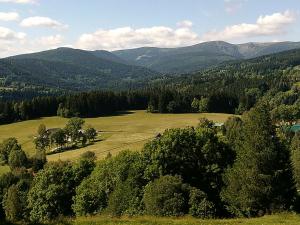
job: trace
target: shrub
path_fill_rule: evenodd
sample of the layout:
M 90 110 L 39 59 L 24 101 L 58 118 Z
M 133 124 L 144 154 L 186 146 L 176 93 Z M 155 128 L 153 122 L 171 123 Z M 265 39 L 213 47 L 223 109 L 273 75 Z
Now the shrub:
M 86 178 L 76 189 L 76 194 L 73 198 L 73 202 L 72 208 L 76 216 L 81 216 L 89 214 L 91 215 L 99 213 L 103 211 L 107 206 L 108 197 L 106 192 L 108 191 L 107 187 L 105 185 L 105 179 L 104 182 L 99 184 L 97 180 L 92 178 Z
M 189 201 L 190 209 L 189 207 L 189 212 L 192 216 L 202 218 L 210 218 L 214 217 L 216 212 L 215 205 L 207 199 L 207 195 L 205 193 L 198 189 L 194 188 L 192 188 L 190 192 Z
M 129 216 L 134 215 L 141 214 L 142 208 L 141 209 L 142 192 L 142 188 L 136 184 L 136 183 L 133 179 L 129 179 L 124 182 L 121 182 L 117 184 L 115 190 L 110 194 L 108 202 L 108 211 L 112 216 L 131 215 Z
M 183 184 L 181 178 L 177 176 L 172 176 L 166 175 L 168 176 L 163 176 L 146 185 L 144 194 L 145 212 L 150 215 L 161 216 L 179 216 L 183 215 L 187 213 L 188 203 L 188 186 Z
M 123 151 L 115 157 L 109 158 L 100 162 L 92 173 L 90 177 L 83 181 L 76 189 L 76 194 L 73 199 L 74 203 L 72 207 L 77 216 L 98 213 L 102 212 L 109 204 L 109 208 L 108 210 L 112 215 L 117 216 L 133 210 L 137 205 L 135 200 L 135 196 L 139 196 L 142 188 L 145 184 L 143 177 L 144 166 L 143 165 L 139 153 L 127 151 Z
M 28 166 L 27 165 L 27 159 L 26 155 L 24 151 L 20 149 L 21 150 L 12 150 L 9 155 L 8 162 L 8 164 L 10 167 L 12 169 L 24 167 Z

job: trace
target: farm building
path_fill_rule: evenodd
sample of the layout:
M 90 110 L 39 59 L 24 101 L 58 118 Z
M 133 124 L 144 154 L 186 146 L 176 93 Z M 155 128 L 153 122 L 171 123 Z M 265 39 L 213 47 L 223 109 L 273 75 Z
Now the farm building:
M 290 129 L 290 131 L 291 131 L 295 133 L 299 132 L 300 130 L 300 124 L 295 124 L 297 125 L 293 125 Z

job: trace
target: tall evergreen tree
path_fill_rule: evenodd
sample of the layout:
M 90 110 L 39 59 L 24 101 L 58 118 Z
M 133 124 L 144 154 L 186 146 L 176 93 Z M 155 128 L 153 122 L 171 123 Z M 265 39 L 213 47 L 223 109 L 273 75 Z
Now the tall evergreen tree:
M 240 216 L 255 216 L 261 213 L 273 212 L 280 209 L 288 208 L 295 194 L 295 187 L 293 179 L 289 151 L 279 141 L 276 135 L 274 126 L 272 125 L 267 104 L 261 103 L 244 116 L 244 125 L 242 129 L 242 137 L 243 144 L 238 146 L 236 150 L 237 157 L 233 167 L 226 172 L 224 179 L 226 186 L 222 192 L 222 198 L 227 204 L 229 211 L 234 214 Z
M 298 189 L 300 189 L 300 133 L 298 132 L 294 137 L 292 141 L 291 148 L 291 155 L 292 163 L 294 171 L 294 176 L 297 186 Z

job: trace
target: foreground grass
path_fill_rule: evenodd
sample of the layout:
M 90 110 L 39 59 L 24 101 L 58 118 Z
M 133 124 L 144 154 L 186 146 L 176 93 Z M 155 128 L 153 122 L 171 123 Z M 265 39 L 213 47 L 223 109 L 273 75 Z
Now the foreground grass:
M 175 218 L 165 217 L 151 217 L 147 216 L 137 217 L 131 217 L 113 218 L 105 216 L 85 217 L 81 217 L 74 219 L 59 218 L 56 222 L 42 224 L 45 225 L 300 225 L 300 215 L 289 213 L 282 213 L 282 214 L 263 216 L 265 217 L 246 219 L 247 218 L 227 219 L 209 219 L 203 220 L 190 217 Z M 0 221 L 0 225 L 15 225 L 28 224 L 23 222 L 15 223 L 9 223 L 4 221 Z
M 246 219 L 240 218 L 242 219 L 227 219 L 219 220 L 221 219 L 212 220 L 214 219 L 208 220 L 203 220 L 192 218 L 187 217 L 181 218 L 175 219 L 177 218 L 165 218 L 151 217 L 123 218 L 119 219 L 103 217 L 77 218 L 74 222 L 75 225 L 238 225 L 242 224 L 249 225 L 300 225 L 300 216 L 292 214 L 277 214 L 279 215 L 265 216 L 260 218 Z
M 147 113 L 144 111 L 133 111 L 113 116 L 94 118 L 89 118 L 85 119 L 86 123 L 91 125 L 101 132 L 100 138 L 104 140 L 84 148 L 48 156 L 48 161 L 60 160 L 71 160 L 76 158 L 86 151 L 91 151 L 95 152 L 98 158 L 103 158 L 110 152 L 114 155 L 120 151 L 127 149 L 136 150 L 140 150 L 145 143 L 166 129 L 171 128 L 177 128 L 197 125 L 200 117 L 205 117 L 216 122 L 224 122 L 232 115 L 224 114 L 209 113 L 173 114 L 155 114 Z M 34 148 L 33 139 L 39 125 L 44 123 L 49 128 L 53 128 L 64 127 L 68 119 L 57 117 L 48 117 L 35 120 L 26 121 L 7 125 L 0 125 L 0 141 L 6 138 L 12 137 L 16 137 L 22 145 L 23 149 L 31 156 L 35 151 Z

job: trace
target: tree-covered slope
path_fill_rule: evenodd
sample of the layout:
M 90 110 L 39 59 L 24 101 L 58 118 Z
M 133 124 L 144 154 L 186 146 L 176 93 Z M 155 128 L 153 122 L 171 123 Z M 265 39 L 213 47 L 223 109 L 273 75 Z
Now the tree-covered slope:
M 157 73 L 145 68 L 138 66 L 124 64 L 120 62 L 117 62 L 117 57 L 108 52 L 92 52 L 67 48 L 61 48 L 37 53 L 16 56 L 3 59 L 0 60 L 0 76 L 6 85 L 18 84 L 19 85 L 36 85 L 48 87 L 55 87 L 70 90 L 89 90 L 102 88 L 102 89 L 126 87 L 133 85 L 133 86 L 141 80 L 145 80 L 157 74 Z

